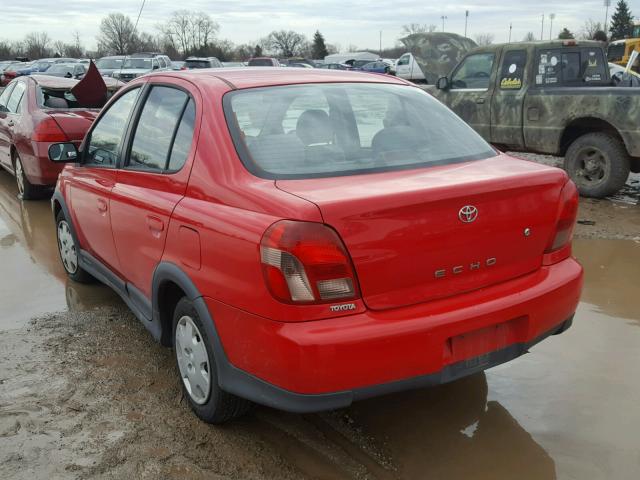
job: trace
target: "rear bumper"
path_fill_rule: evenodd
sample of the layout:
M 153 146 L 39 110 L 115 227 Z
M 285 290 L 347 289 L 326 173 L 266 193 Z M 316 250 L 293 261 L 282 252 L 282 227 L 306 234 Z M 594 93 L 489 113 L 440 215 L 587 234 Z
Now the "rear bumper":
M 346 317 L 309 322 L 285 323 L 267 320 L 204 297 L 206 307 L 215 320 L 218 342 L 219 381 L 222 388 L 260 403 L 289 411 L 304 412 L 335 409 L 349 405 L 354 400 L 425 386 L 445 383 L 516 358 L 549 335 L 562 332 L 570 326 L 582 288 L 583 269 L 573 258 L 542 268 L 534 273 L 490 288 L 420 305 L 381 312 L 370 311 Z

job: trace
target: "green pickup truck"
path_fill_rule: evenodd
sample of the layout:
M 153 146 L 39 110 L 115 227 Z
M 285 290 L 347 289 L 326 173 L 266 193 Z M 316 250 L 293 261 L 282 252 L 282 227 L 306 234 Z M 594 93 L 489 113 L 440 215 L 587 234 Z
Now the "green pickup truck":
M 448 77 L 441 77 L 435 85 L 424 88 L 454 111 L 486 139 L 499 148 L 564 156 L 564 167 L 583 195 L 600 198 L 617 192 L 625 183 L 631 171 L 640 173 L 640 88 L 614 87 L 602 43 L 590 41 L 529 42 L 494 45 L 474 49 L 463 58 Z

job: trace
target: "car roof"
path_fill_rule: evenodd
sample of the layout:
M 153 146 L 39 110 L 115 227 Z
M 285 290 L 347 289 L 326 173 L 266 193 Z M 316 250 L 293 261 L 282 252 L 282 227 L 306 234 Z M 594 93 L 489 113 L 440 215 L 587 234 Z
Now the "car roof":
M 220 68 L 212 70 L 201 69 L 171 72 L 160 72 L 144 76 L 149 79 L 155 76 L 173 76 L 186 79 L 198 84 L 206 81 L 211 78 L 216 78 L 223 81 L 233 89 L 240 89 L 271 86 L 313 83 L 352 83 L 356 82 L 369 83 L 382 83 L 404 85 L 413 85 L 410 83 L 396 77 L 365 73 L 336 70 L 314 69 L 289 69 L 277 67 L 249 67 L 245 68 Z
M 603 47 L 604 43 L 599 41 L 587 40 L 565 39 L 567 40 L 557 39 L 556 40 L 520 42 L 493 44 L 486 46 L 480 46 L 473 49 L 472 52 L 480 51 L 487 52 L 495 51 L 504 47 L 508 47 L 514 49 L 526 49 L 530 47 L 545 48 L 560 48 L 583 47 Z

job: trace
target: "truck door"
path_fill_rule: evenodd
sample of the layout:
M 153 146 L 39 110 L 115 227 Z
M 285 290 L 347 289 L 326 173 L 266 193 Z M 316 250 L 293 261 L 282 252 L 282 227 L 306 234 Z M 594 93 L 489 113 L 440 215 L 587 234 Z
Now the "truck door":
M 491 52 L 472 54 L 463 59 L 452 75 L 449 90 L 439 92 L 440 99 L 475 130 L 488 142 L 491 138 L 491 99 L 494 89 L 496 73 L 494 66 L 496 62 L 496 54 Z
M 492 98 L 491 117 L 491 142 L 496 144 L 505 145 L 514 149 L 524 148 L 523 123 L 523 108 L 526 91 L 529 80 L 527 65 L 527 51 L 523 49 L 510 49 L 504 51 L 499 69 L 498 81 Z

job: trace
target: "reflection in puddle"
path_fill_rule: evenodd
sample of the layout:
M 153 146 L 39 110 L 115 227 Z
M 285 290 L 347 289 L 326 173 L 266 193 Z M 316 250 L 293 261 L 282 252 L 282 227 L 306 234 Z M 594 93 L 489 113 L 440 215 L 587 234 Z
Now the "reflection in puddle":
M 25 324 L 35 316 L 68 309 L 75 310 L 83 310 L 97 306 L 119 302 L 116 295 L 109 289 L 101 285 L 82 285 L 69 281 L 60 263 L 57 250 L 54 225 L 50 204 L 48 200 L 25 202 L 18 199 L 12 177 L 4 172 L 0 172 L 0 283 L 0 304 L 2 308 L 0 315 L 0 330 L 18 327 Z

